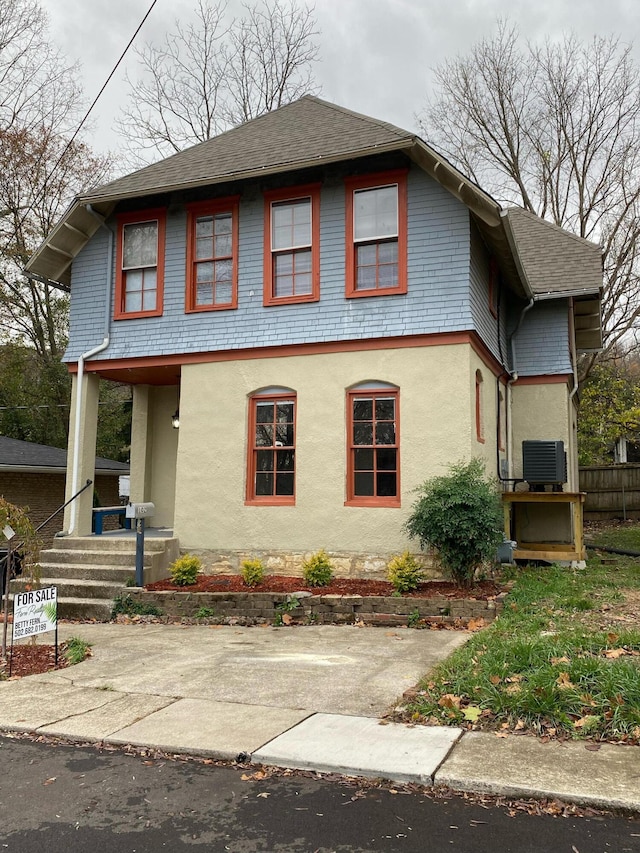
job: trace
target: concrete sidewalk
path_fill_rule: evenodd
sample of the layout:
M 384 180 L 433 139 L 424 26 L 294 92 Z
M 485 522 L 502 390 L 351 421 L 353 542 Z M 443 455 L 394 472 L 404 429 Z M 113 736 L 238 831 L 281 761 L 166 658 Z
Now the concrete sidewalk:
M 413 686 L 426 670 L 467 638 L 466 632 L 437 632 L 321 626 L 288 629 L 146 625 L 60 625 L 60 640 L 76 634 L 93 643 L 93 656 L 79 665 L 58 672 L 0 683 L 0 729 L 54 735 L 76 740 L 147 746 L 168 751 L 234 759 L 244 752 L 255 763 L 450 787 L 454 789 L 514 796 L 551 797 L 601 808 L 624 808 L 640 812 L 640 748 L 604 745 L 594 752 L 583 743 L 542 743 L 532 737 L 461 731 L 457 728 L 414 726 L 382 722 L 379 717 L 407 687 Z

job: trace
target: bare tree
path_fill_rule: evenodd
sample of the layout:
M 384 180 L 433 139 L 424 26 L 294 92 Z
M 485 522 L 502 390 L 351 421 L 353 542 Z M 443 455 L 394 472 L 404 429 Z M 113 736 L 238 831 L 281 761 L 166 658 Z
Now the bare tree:
M 230 127 L 276 108 L 304 94 L 314 92 L 312 66 L 318 55 L 313 7 L 295 5 L 295 0 L 274 0 L 259 7 L 245 6 L 245 16 L 227 21 L 225 3 L 198 0 L 195 12 L 195 22 L 185 27 L 178 21 L 160 46 L 148 44 L 137 53 L 140 73 L 137 79 L 128 78 L 129 102 L 122 112 L 118 126 L 134 159 L 139 163 L 146 162 L 150 156 L 166 156 L 209 138 Z
M 503 203 L 517 204 L 579 235 L 602 244 L 604 256 L 604 295 L 605 353 L 612 351 L 635 331 L 640 313 L 638 290 L 640 218 L 640 73 L 629 48 L 613 37 L 596 37 L 586 44 L 569 35 L 557 42 L 548 40 L 542 45 L 522 44 L 517 29 L 500 20 L 495 37 L 477 42 L 468 55 L 448 61 L 436 69 L 436 94 L 419 119 L 425 135 L 450 158 Z

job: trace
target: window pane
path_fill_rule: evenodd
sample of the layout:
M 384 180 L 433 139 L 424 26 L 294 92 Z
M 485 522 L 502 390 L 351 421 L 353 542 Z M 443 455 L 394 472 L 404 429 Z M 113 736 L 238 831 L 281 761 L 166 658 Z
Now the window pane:
M 383 450 L 376 450 L 376 455 L 377 469 L 383 471 L 396 471 L 396 449 L 385 449 Z
M 378 472 L 376 476 L 376 493 L 378 497 L 391 497 L 396 496 L 397 492 L 396 485 L 396 473 L 382 473 Z
M 199 238 L 212 236 L 214 232 L 213 227 L 213 216 L 206 216 L 196 218 L 196 237 Z
M 296 201 L 277 203 L 272 203 L 272 250 L 291 248 L 301 246 L 307 246 L 311 244 L 311 201 L 308 197 Z
M 354 192 L 354 236 L 356 240 L 362 240 L 397 235 L 398 230 L 397 193 L 397 185 L 361 190 Z
M 276 473 L 276 495 L 287 496 L 292 496 L 294 493 L 294 473 Z
M 373 471 L 373 449 L 359 449 L 355 451 L 354 458 L 354 470 L 359 471 Z
M 294 451 L 290 450 L 278 450 L 276 453 L 276 467 L 278 471 L 293 471 L 294 467 Z
M 273 495 L 273 473 L 256 473 L 256 496 L 269 496 Z
M 357 263 L 359 267 L 362 266 L 371 265 L 375 266 L 377 261 L 377 243 L 367 244 L 356 246 L 357 258 Z
M 157 265 L 157 236 L 158 224 L 156 220 L 150 222 L 125 225 L 123 229 L 123 268 L 153 266 Z
M 393 420 L 395 416 L 395 398 L 378 398 L 375 402 L 375 414 L 377 420 Z
M 273 425 L 269 424 L 257 424 L 256 429 L 256 440 L 255 442 L 256 446 L 271 447 L 273 446 Z
M 215 237 L 215 248 L 214 257 L 228 257 L 232 255 L 232 239 L 230 233 L 228 236 L 227 234 Z
M 222 213 L 215 216 L 215 235 L 230 234 L 232 233 L 232 213 Z
M 150 311 L 155 310 L 156 306 L 156 289 L 145 289 L 143 292 L 142 311 Z
M 293 424 L 279 425 L 276 426 L 276 442 L 277 446 L 289 447 L 293 446 Z
M 276 278 L 274 292 L 274 297 L 284 297 L 293 295 L 293 283 L 294 281 L 293 276 L 280 276 Z
M 360 423 L 356 422 L 353 427 L 354 435 L 354 445 L 373 445 L 373 428 L 371 423 L 362 422 Z
M 378 288 L 385 288 L 396 287 L 398 283 L 397 265 L 391 264 L 378 266 Z
M 142 291 L 143 287 L 143 271 L 135 271 L 133 270 L 126 273 L 125 280 L 125 288 L 127 296 L 133 293 Z
M 217 283 L 215 293 L 215 305 L 221 305 L 230 304 L 232 301 L 232 289 L 231 284 L 222 283 Z
M 267 450 L 263 451 L 257 451 L 256 456 L 256 471 L 262 472 L 273 471 L 274 453 L 272 450 Z
M 271 423 L 274 419 L 274 404 L 269 402 L 258 402 L 256 405 L 256 421 L 259 423 Z
M 275 255 L 274 264 L 274 272 L 276 277 L 287 275 L 291 275 L 293 273 L 294 265 L 294 257 L 293 253 L 288 253 L 284 254 Z
M 398 246 L 397 241 L 388 241 L 378 244 L 378 262 L 381 264 L 397 264 L 398 256 Z
M 312 278 L 310 274 L 305 273 L 300 275 L 296 275 L 294 282 L 295 284 L 295 295 L 304 295 L 312 293 Z
M 127 292 L 125 299 L 125 313 L 142 311 L 142 292 L 140 291 L 131 293 Z
M 214 271 L 214 265 L 210 262 L 204 262 L 196 264 L 196 279 L 197 283 L 205 283 L 213 281 Z
M 373 402 L 371 398 L 364 398 L 362 399 L 354 399 L 353 404 L 353 420 L 372 420 L 373 414 Z
M 368 290 L 376 288 L 376 267 L 364 266 L 366 267 L 358 267 L 357 272 L 356 289 L 361 290 Z
M 278 403 L 276 411 L 278 415 L 276 415 L 278 422 L 282 423 L 285 422 L 293 422 L 293 402 L 288 402 L 286 403 Z
M 196 239 L 196 259 L 207 259 L 212 257 L 212 239 L 208 237 Z
M 361 473 L 355 473 L 354 480 L 354 494 L 357 496 L 374 496 L 374 477 L 373 473 Z
M 213 304 L 213 289 L 212 284 L 202 283 L 198 283 L 196 287 L 196 305 L 200 306 Z
M 223 281 L 230 282 L 232 278 L 232 261 L 230 260 L 215 261 L 215 280 L 218 282 Z
M 300 251 L 296 253 L 294 257 L 295 265 L 295 271 L 296 275 L 303 273 L 310 273 L 312 268 L 312 255 L 310 250 L 308 251 Z
M 395 425 L 390 422 L 382 422 L 376 424 L 376 444 L 388 445 L 389 444 L 395 444 Z

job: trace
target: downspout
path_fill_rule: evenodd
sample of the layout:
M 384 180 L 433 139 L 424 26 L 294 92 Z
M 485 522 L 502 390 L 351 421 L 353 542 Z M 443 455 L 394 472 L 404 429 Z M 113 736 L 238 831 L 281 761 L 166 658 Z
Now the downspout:
M 80 427 L 80 422 L 82 407 L 84 366 L 86 361 L 103 351 L 109 346 L 110 340 L 111 299 L 113 264 L 113 251 L 114 235 L 112 230 L 105 223 L 104 218 L 93 209 L 91 205 L 87 203 L 86 209 L 109 234 L 105 301 L 104 338 L 100 344 L 81 354 L 78 360 L 76 387 L 76 397 L 74 435 L 74 450 L 72 464 L 72 494 L 76 494 L 79 488 Z M 69 530 L 66 535 L 74 534 L 77 523 L 77 504 L 75 500 L 71 505 L 71 512 Z

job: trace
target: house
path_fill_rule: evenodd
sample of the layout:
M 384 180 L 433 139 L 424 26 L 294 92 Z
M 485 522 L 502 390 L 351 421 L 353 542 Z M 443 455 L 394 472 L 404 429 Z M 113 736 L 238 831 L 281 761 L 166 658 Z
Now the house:
M 28 507 L 30 520 L 36 527 L 43 523 L 65 503 L 65 480 L 67 468 L 67 450 L 15 439 L 0 435 L 0 495 L 15 506 Z M 119 478 L 129 473 L 129 465 L 101 457 L 94 457 L 93 473 L 82 481 L 83 486 L 88 478 L 93 481 L 93 488 L 86 489 L 91 502 L 96 497 L 101 506 L 110 506 L 119 504 Z M 39 532 L 43 542 L 50 543 L 55 534 L 62 529 L 62 514 L 54 516 Z
M 390 554 L 412 546 L 402 529 L 420 483 L 462 458 L 482 457 L 489 474 L 509 481 L 522 477 L 521 441 L 528 439 L 563 440 L 568 460 L 565 489 L 577 490 L 576 419 L 576 359 L 580 352 L 600 348 L 601 253 L 598 247 L 517 208 L 505 209 L 413 133 L 307 95 L 297 101 L 77 198 L 27 265 L 27 273 L 53 281 L 71 292 L 70 339 L 65 359 L 74 378 L 67 497 L 93 473 L 99 378 L 132 384 L 131 499 L 155 502 L 154 525 L 173 528 L 182 549 L 203 553 L 207 567 L 234 569 L 247 554 L 265 557 L 271 570 L 295 571 L 305 553 L 325 547 L 341 574 L 378 572 Z M 68 508 L 64 530 L 77 536 L 90 533 L 91 497 L 84 494 Z

